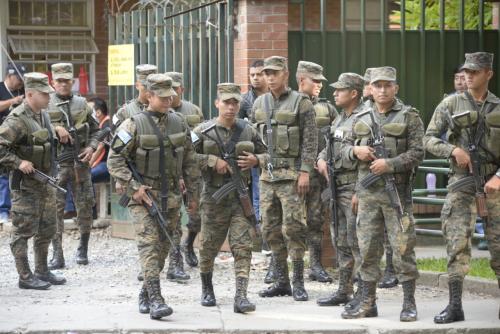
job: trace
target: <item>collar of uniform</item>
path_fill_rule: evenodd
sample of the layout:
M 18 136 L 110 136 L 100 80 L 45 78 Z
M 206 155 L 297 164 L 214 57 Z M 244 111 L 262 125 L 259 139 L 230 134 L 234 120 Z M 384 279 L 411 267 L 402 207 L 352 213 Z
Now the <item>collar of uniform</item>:
M 24 103 L 24 107 L 26 115 L 29 117 L 36 117 L 41 114 L 39 113 L 35 113 L 28 104 L 27 102 L 22 102 Z
M 385 114 L 387 115 L 392 112 L 394 111 L 396 112 L 401 111 L 404 105 L 401 100 L 400 100 L 397 98 L 396 97 L 390 109 Z M 373 109 L 379 113 L 378 110 L 376 103 L 373 103 L 372 106 Z
M 227 130 L 231 130 L 235 127 L 236 123 L 236 120 L 233 124 L 230 129 L 226 128 L 217 118 L 215 121 L 216 126 L 219 128 Z
M 361 99 L 359 103 L 356 107 L 352 112 L 352 114 L 355 114 L 359 112 L 363 109 L 364 105 L 364 104 Z
M 278 98 L 280 100 L 286 99 L 291 92 L 293 90 L 289 87 L 288 86 L 285 90 Z M 270 90 L 269 93 L 270 94 L 271 94 L 274 99 L 274 96 Z
M 488 91 L 485 100 L 486 101 L 490 103 L 500 104 L 500 99 L 490 91 Z M 463 99 L 467 101 L 468 101 L 468 99 L 464 92 L 456 94 L 459 96 Z
M 159 119 L 161 119 L 169 112 L 164 113 L 150 110 L 148 109 L 147 111 L 150 115 L 155 117 Z

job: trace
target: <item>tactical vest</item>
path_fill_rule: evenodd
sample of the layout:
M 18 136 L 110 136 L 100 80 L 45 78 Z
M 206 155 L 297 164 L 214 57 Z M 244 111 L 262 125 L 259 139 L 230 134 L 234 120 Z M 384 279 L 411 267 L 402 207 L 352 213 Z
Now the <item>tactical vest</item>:
M 187 101 L 182 100 L 181 106 L 175 109 L 176 112 L 179 112 L 184 115 L 185 118 L 188 125 L 191 129 L 193 129 L 203 121 L 203 118 L 199 115 L 198 110 L 199 110 L 197 106 Z
M 136 166 L 140 174 L 147 179 L 151 180 L 159 185 L 161 176 L 160 165 L 160 148 L 157 136 L 146 115 L 141 112 L 131 117 L 136 126 L 138 143 L 136 151 L 134 153 Z M 163 133 L 165 154 L 165 173 L 169 187 L 173 187 L 178 189 L 178 180 L 182 175 L 182 164 L 184 156 L 184 147 L 186 139 L 186 128 L 180 116 L 173 112 L 168 112 L 165 117 L 167 117 L 166 124 L 166 128 L 158 126 Z
M 328 128 L 331 124 L 334 118 L 332 116 L 333 111 L 333 107 L 329 101 L 324 99 L 320 99 L 317 103 L 314 103 L 315 119 L 317 127 L 318 143 L 318 153 L 322 151 L 326 146 L 326 142 L 323 131 L 324 128 Z
M 273 136 L 273 153 L 272 163 L 275 168 L 298 168 L 298 162 L 300 154 L 300 134 L 299 119 L 298 115 L 299 111 L 299 103 L 308 97 L 295 91 L 291 90 L 286 100 L 282 101 L 278 109 L 273 108 L 274 99 L 271 93 L 267 93 L 259 98 L 260 102 L 255 111 L 256 126 L 262 138 L 267 142 L 267 137 L 266 128 L 268 113 L 272 113 L 271 121 Z M 273 110 L 266 110 L 266 99 L 270 100 L 269 107 Z
M 255 147 L 252 140 L 253 136 L 251 126 L 246 121 L 238 120 L 239 122 L 243 122 L 245 126 L 235 146 L 234 152 L 232 152 L 231 157 L 237 160 L 237 157 L 242 154 L 243 151 L 251 153 L 254 153 Z M 202 153 L 214 155 L 218 157 L 222 157 L 221 153 L 215 141 L 214 141 L 208 137 L 218 138 L 214 126 L 214 128 L 207 132 L 203 137 Z M 212 169 L 203 170 L 203 176 L 209 185 L 213 187 L 218 188 L 230 181 L 230 175 L 223 175 L 218 173 Z M 250 177 L 250 170 L 242 171 L 240 170 L 246 185 Z M 208 128 L 216 121 L 210 121 L 204 124 L 203 128 Z M 218 134 L 222 137 L 220 129 Z
M 80 147 L 82 148 L 88 145 L 89 139 L 90 126 L 87 121 L 88 117 L 87 102 L 85 98 L 78 96 L 73 96 L 69 106 L 71 120 L 75 126 L 80 143 Z M 66 124 L 65 128 L 68 129 L 69 127 L 65 116 L 61 110 L 62 108 L 66 113 L 68 109 L 65 105 L 60 107 L 56 107 L 56 103 L 63 102 L 55 94 L 51 94 L 49 106 L 47 111 L 50 117 L 51 123 L 59 123 Z
M 50 124 L 46 125 L 48 128 L 42 126 L 34 119 L 26 114 L 23 104 L 11 112 L 12 117 L 15 117 L 24 123 L 28 131 L 27 135 L 27 139 L 25 143 L 19 145 L 15 148 L 16 154 L 23 160 L 27 160 L 33 163 L 34 167 L 45 172 L 49 171 L 52 163 L 51 154 L 51 144 L 50 140 L 51 136 L 49 133 Z M 46 121 L 50 118 L 46 117 Z
M 391 112 L 387 118 L 381 121 L 380 128 L 384 137 L 385 147 L 388 154 L 388 158 L 393 158 L 407 151 L 408 150 L 407 139 L 408 132 L 407 125 L 407 117 L 409 113 L 415 112 L 411 106 L 404 105 L 401 110 L 395 112 Z M 372 123 L 370 115 L 366 114 L 357 120 L 353 130 L 356 140 L 356 145 L 361 146 L 371 146 L 372 142 Z M 394 173 L 396 181 L 399 184 L 408 182 L 409 172 L 404 172 L 400 173 Z M 362 164 L 359 168 L 368 169 L 367 164 Z M 376 121 L 380 121 L 376 115 L 375 117 Z M 372 109 L 373 114 L 374 113 L 378 112 Z

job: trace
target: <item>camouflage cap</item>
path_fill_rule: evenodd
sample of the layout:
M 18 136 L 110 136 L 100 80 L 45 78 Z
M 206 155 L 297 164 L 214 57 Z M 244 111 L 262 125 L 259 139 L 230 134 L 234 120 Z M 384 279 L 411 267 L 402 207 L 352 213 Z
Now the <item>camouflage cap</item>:
M 370 74 L 370 84 L 373 84 L 374 82 L 383 80 L 384 81 L 396 81 L 396 79 L 397 73 L 395 68 L 387 66 L 382 67 L 372 68 Z
M 365 70 L 364 79 L 365 83 L 369 84 L 370 83 L 371 75 L 371 71 L 375 68 L 368 68 Z
M 156 74 L 158 70 L 156 65 L 146 64 L 140 64 L 136 66 L 136 80 L 141 82 L 143 85 L 147 85 L 147 79 L 148 75 L 152 74 Z
M 35 90 L 45 93 L 50 93 L 54 91 L 54 90 L 49 84 L 49 80 L 47 75 L 42 73 L 36 72 L 29 72 L 31 73 L 26 73 L 24 76 L 24 86 L 26 90 L 32 89 Z
M 54 80 L 60 79 L 64 79 L 68 80 L 69 79 L 73 79 L 73 64 L 69 63 L 56 63 L 51 66 L 52 76 Z
M 146 82 L 146 87 L 148 91 L 152 92 L 156 95 L 160 97 L 168 97 L 177 95 L 172 87 L 172 79 L 168 76 L 164 74 L 159 74 L 155 73 L 147 76 Z
M 171 78 L 172 80 L 172 86 L 175 88 L 182 86 L 183 86 L 183 73 L 177 72 L 166 72 L 165 74 Z
M 287 59 L 287 58 L 280 56 L 273 56 L 266 58 L 264 61 L 264 66 L 261 71 L 268 70 L 274 70 L 278 71 L 283 70 L 288 70 Z
M 359 91 L 363 90 L 364 82 L 364 78 L 358 74 L 354 73 L 346 72 L 348 73 L 343 73 L 339 75 L 338 81 L 330 85 L 332 87 L 336 89 L 354 89 Z
M 217 85 L 217 94 L 219 99 L 223 101 L 229 100 L 232 99 L 236 99 L 238 102 L 242 100 L 241 93 L 241 89 L 239 85 L 232 83 L 221 83 Z
M 491 53 L 485 52 L 478 52 L 474 53 L 465 53 L 465 62 L 461 69 L 467 69 L 475 71 L 483 69 L 492 69 L 493 57 L 495 56 Z
M 314 80 L 321 80 L 325 81 L 327 80 L 323 75 L 323 67 L 320 65 L 312 62 L 304 61 L 299 61 L 297 68 L 297 74 L 301 74 L 306 76 Z

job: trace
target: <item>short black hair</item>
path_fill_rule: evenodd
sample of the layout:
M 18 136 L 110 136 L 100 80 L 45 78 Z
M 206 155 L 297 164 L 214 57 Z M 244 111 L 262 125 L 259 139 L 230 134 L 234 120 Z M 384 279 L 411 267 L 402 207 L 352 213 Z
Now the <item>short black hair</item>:
M 102 99 L 98 97 L 94 97 L 88 100 L 91 102 L 94 102 L 94 109 L 96 110 L 100 110 L 104 115 L 108 115 L 108 110 L 106 102 Z
M 463 65 L 465 64 L 461 64 L 455 68 L 453 74 L 454 75 L 463 71 Z
M 255 60 L 250 66 L 251 68 L 262 67 L 264 66 L 264 61 L 261 59 L 257 59 L 259 60 Z

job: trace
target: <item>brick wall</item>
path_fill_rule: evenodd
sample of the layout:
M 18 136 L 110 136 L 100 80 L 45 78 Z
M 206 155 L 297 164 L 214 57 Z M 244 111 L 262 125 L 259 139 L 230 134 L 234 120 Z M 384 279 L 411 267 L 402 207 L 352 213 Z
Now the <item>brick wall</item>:
M 95 24 L 94 29 L 94 39 L 99 50 L 99 52 L 95 57 L 96 60 L 95 65 L 95 91 L 96 95 L 107 100 L 108 95 L 107 76 L 107 58 L 108 42 L 107 19 L 105 15 L 105 1 L 94 0 L 95 17 L 94 20 Z
M 237 2 L 237 22 L 235 28 L 237 32 L 234 43 L 234 71 L 235 75 L 234 82 L 242 86 L 243 91 L 247 91 L 248 79 L 248 68 L 253 61 L 275 55 L 288 56 L 288 0 L 262 1 L 264 0 L 242 0 Z

